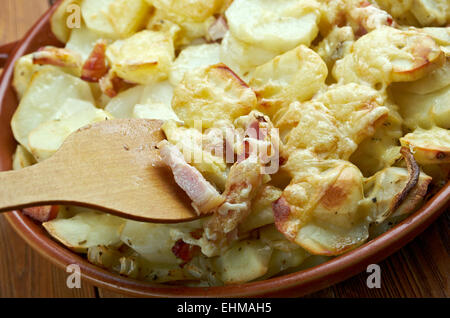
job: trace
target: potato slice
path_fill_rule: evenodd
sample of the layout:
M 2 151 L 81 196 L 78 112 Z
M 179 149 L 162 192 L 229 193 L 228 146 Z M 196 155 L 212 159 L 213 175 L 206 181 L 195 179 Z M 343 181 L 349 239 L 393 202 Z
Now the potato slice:
M 267 63 L 257 67 L 250 75 L 249 85 L 254 89 L 258 98 L 261 110 L 267 114 L 272 115 L 281 108 L 288 106 L 291 102 L 308 100 L 324 85 L 328 72 L 326 65 L 317 53 L 303 45 L 301 45 L 294 49 L 276 57 Z
M 29 86 L 34 73 L 39 70 L 46 68 L 54 68 L 54 66 L 44 65 L 38 65 L 33 63 L 33 54 L 29 54 L 21 57 L 16 61 L 14 68 L 14 74 L 12 84 L 15 90 L 19 100 L 21 100 L 26 91 Z
M 174 88 L 169 81 L 164 81 L 153 84 L 144 86 L 143 89 L 142 94 L 138 103 L 143 104 L 160 103 L 169 106 L 171 106 L 173 96 Z
M 287 111 L 281 111 L 285 114 L 276 122 L 276 126 L 280 128 L 281 136 L 285 145 L 285 149 L 292 157 L 292 152 L 299 149 L 309 151 L 314 157 L 322 159 L 346 159 L 356 150 L 357 144 L 345 134 L 341 128 L 339 123 L 322 103 L 310 101 L 302 104 L 297 102 L 290 105 Z
M 318 28 L 317 24 L 320 16 L 319 7 L 317 1 L 307 1 L 287 0 L 283 1 L 249 0 L 235 0 L 225 12 L 231 33 L 237 38 L 246 43 L 281 53 L 292 49 L 301 44 L 309 46 L 318 33 Z
M 298 244 L 312 254 L 325 255 L 339 255 L 362 244 L 368 238 L 368 223 L 366 218 L 367 214 L 359 208 L 359 202 L 364 198 L 363 187 L 363 178 L 359 169 L 345 161 L 331 161 L 328 163 L 312 162 L 310 167 L 302 172 L 298 171 L 292 182 L 283 192 L 282 197 L 273 204 L 276 226 L 288 239 Z
M 435 0 L 431 1 L 427 0 L 414 0 L 411 8 L 411 12 L 416 18 L 419 22 L 421 26 L 438 26 L 448 24 L 450 17 L 450 5 L 447 0 Z
M 341 125 L 340 129 L 346 136 L 358 144 L 362 142 L 366 137 L 374 135 L 376 128 L 386 121 L 388 117 L 389 109 L 384 106 L 385 102 L 382 96 L 375 90 L 363 85 L 352 83 L 345 85 L 330 85 L 327 89 L 317 93 L 313 100 L 323 103 L 333 116 Z
M 431 72 L 424 77 L 418 80 L 413 82 L 403 83 L 397 83 L 393 85 L 393 91 L 397 92 L 399 89 L 401 92 L 410 93 L 424 95 L 436 92 L 446 87 L 450 87 L 450 57 L 446 59 L 446 63 L 441 67 Z
M 150 12 L 150 7 L 145 0 L 116 0 L 110 4 L 108 9 L 109 13 L 108 18 L 114 29 L 120 38 L 125 38 L 130 36 L 136 32 L 143 27 Z
M 109 101 L 105 108 L 105 110 L 116 118 L 129 118 L 133 117 L 142 118 L 148 118 L 146 117 L 138 117 L 142 116 L 153 114 L 152 116 L 156 114 L 153 110 L 158 109 L 164 112 L 164 116 L 167 116 L 171 111 L 171 104 L 173 93 L 173 86 L 167 81 L 157 83 L 144 86 L 145 85 L 139 85 L 126 90 L 120 93 Z M 172 118 L 178 120 L 177 116 Z M 135 106 L 140 105 L 139 108 Z
M 279 54 L 279 53 L 274 50 L 265 49 L 240 41 L 229 32 L 227 32 L 224 37 L 221 44 L 220 60 L 228 66 L 240 76 L 244 76 L 255 67 L 266 63 Z
M 121 244 L 120 233 L 122 227 L 124 223 L 124 219 L 111 215 L 90 210 L 85 212 L 80 213 L 68 219 L 55 219 L 51 221 L 43 223 L 44 227 L 51 236 L 75 252 L 83 253 L 87 252 L 88 248 L 99 245 L 110 246 L 117 246 Z
M 29 133 L 28 142 L 31 152 L 38 162 L 48 159 L 51 156 L 60 148 L 66 138 L 71 134 L 80 128 L 93 123 L 110 119 L 112 119 L 112 117 L 104 111 L 100 109 L 96 109 L 93 105 L 90 109 L 83 110 L 65 118 L 51 121 L 45 122 Z
M 16 140 L 28 149 L 28 136 L 30 132 L 44 122 L 52 118 L 58 111 L 68 98 L 72 98 L 87 101 L 94 104 L 94 102 L 89 85 L 85 82 L 73 76 L 53 68 L 39 71 L 35 74 L 29 87 L 19 105 L 11 121 L 11 126 Z
M 422 201 L 427 192 L 428 185 L 431 181 L 431 177 L 421 172 L 416 184 L 402 200 L 399 204 L 396 202 L 400 197 L 410 179 L 410 175 L 406 169 L 395 167 L 389 167 L 378 172 L 373 176 L 364 181 L 365 194 L 366 198 L 360 205 L 369 210 L 368 215 L 373 222 L 381 223 L 389 217 L 408 214 L 412 212 Z
M 32 165 L 36 163 L 36 161 L 32 154 L 28 152 L 29 151 L 22 146 L 23 145 L 18 145 L 16 149 L 15 153 L 13 156 L 13 170 L 19 170 L 27 167 Z
M 337 61 L 333 70 L 333 76 L 339 81 L 360 83 L 362 81 L 367 83 L 380 90 L 384 88 L 392 82 L 404 82 L 414 81 L 419 79 L 443 64 L 445 55 L 432 38 L 414 30 L 402 31 L 391 27 L 383 26 L 363 36 L 354 43 L 351 54 L 346 55 L 343 59 Z
M 119 40 L 108 46 L 106 54 L 113 71 L 121 78 L 128 82 L 140 84 L 151 84 L 166 79 L 168 76 L 172 62 L 174 58 L 174 49 L 172 39 L 164 33 L 146 30 L 137 33 L 125 40 Z
M 177 265 L 181 263 L 181 260 L 176 257 L 172 250 L 173 247 L 178 239 L 171 232 L 175 230 L 189 233 L 198 227 L 198 222 L 192 222 L 180 223 L 175 226 L 167 224 L 156 224 L 127 220 L 121 234 L 121 240 L 127 245 L 140 254 L 144 258 L 152 264 L 157 265 Z
M 247 114 L 256 107 L 256 96 L 252 89 L 224 64 L 219 64 L 185 73 L 183 81 L 175 88 L 172 106 L 178 117 L 191 127 L 192 127 L 195 120 L 201 120 L 203 127 L 208 128 L 212 126 L 216 121 L 225 120 L 231 122 L 238 117 Z
M 400 113 L 404 119 L 404 125 L 411 131 L 419 127 L 429 129 L 436 125 L 450 130 L 450 85 L 437 91 L 423 95 L 394 90 L 392 93 L 393 98 L 400 107 Z
M 264 185 L 258 192 L 251 205 L 252 207 L 251 212 L 248 217 L 244 219 L 242 223 L 240 223 L 239 228 L 239 232 L 242 233 L 248 232 L 257 228 L 259 228 L 269 224 L 273 224 L 274 220 L 272 207 L 272 203 L 274 202 L 281 196 L 282 192 L 281 190 L 275 187 L 268 185 Z
M 429 27 L 418 29 L 417 30 L 426 34 L 432 37 L 435 42 L 440 45 L 442 50 L 445 52 L 447 58 L 448 57 L 450 56 L 450 27 L 448 26 L 446 27 Z
M 154 102 L 156 103 L 144 104 L 138 104 L 134 106 L 133 113 L 133 118 L 153 119 L 166 120 L 174 120 L 180 122 L 180 121 L 175 113 L 172 109 L 170 105 L 162 103 Z
M 76 13 L 76 12 L 69 10 L 71 6 L 75 5 L 79 8 L 82 0 L 63 0 L 51 17 L 51 29 L 53 33 L 60 42 L 66 43 L 69 39 L 72 30 L 68 26 L 68 21 L 69 15 Z
M 231 248 L 221 255 L 215 260 L 215 268 L 222 281 L 226 284 L 235 284 L 248 282 L 264 275 L 268 271 L 272 250 L 270 247 L 256 240 L 244 240 L 236 243 Z
M 188 21 L 195 22 L 202 22 L 215 13 L 220 9 L 223 0 L 192 0 L 188 1 L 166 0 L 147 0 L 147 2 L 165 13 L 168 17 L 173 19 L 177 23 Z
M 112 98 L 106 106 L 105 110 L 116 118 L 131 118 L 133 113 L 134 106 L 139 103 L 140 103 L 144 87 L 143 85 L 139 85 L 132 88 L 126 90 L 120 93 L 116 96 Z
M 127 37 L 133 34 L 144 24 L 149 12 L 149 7 L 145 0 L 96 0 L 94 1 L 83 1 L 81 5 L 81 12 L 84 20 L 88 28 L 96 33 L 100 36 L 105 36 L 112 39 L 123 38 Z
M 399 139 L 402 145 L 409 148 L 414 155 L 414 157 L 419 164 L 439 164 L 450 163 L 450 130 L 437 127 L 433 127 L 432 129 L 426 130 L 419 128 Z
M 96 43 L 99 39 L 104 38 L 94 32 L 86 27 L 84 23 L 83 23 L 80 28 L 73 29 L 68 40 L 66 44 L 66 49 L 72 50 L 72 51 L 76 52 L 81 55 L 83 62 L 87 59 L 91 53 Z
M 82 16 L 88 28 L 96 33 L 100 36 L 106 36 L 110 38 L 118 38 L 119 36 L 114 29 L 112 21 L 109 18 L 109 6 L 116 1 L 114 0 L 98 0 L 94 1 L 83 1 L 81 5 L 81 10 Z
M 212 44 L 204 44 L 192 46 L 188 46 L 187 48 L 183 49 L 174 62 L 171 69 L 169 78 L 171 84 L 175 86 L 179 84 L 182 80 L 186 71 L 217 64 L 220 62 L 220 45 L 216 43 Z

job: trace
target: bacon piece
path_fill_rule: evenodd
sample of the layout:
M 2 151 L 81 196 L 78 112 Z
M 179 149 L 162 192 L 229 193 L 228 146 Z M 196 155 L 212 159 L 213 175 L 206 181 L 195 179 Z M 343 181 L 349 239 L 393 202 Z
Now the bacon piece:
M 186 243 L 181 239 L 180 239 L 173 245 L 172 250 L 173 254 L 178 258 L 184 261 L 183 265 L 182 266 L 191 261 L 194 256 L 200 251 L 200 247 Z
M 197 169 L 187 163 L 178 148 L 165 140 L 158 144 L 162 161 L 171 168 L 173 174 L 176 182 L 187 194 L 193 202 L 192 204 L 198 215 L 210 212 L 222 204 L 224 199 L 218 192 L 201 174 Z
M 59 206 L 52 206 L 48 205 L 50 206 L 45 206 L 26 208 L 22 210 L 23 214 L 24 214 L 37 221 L 42 222 L 46 222 L 56 218 L 57 215 L 59 211 Z
M 348 7 L 348 17 L 350 24 L 353 28 L 357 37 L 358 38 L 366 34 L 375 29 L 385 25 L 388 26 L 397 27 L 391 15 L 366 1 L 362 1 L 357 7 Z
M 251 202 L 263 182 L 263 176 L 261 173 L 261 165 L 256 157 L 252 156 L 246 160 L 236 163 L 231 167 L 223 196 L 226 198 L 224 203 L 215 211 L 213 216 L 205 225 L 205 231 L 204 235 L 208 241 L 212 241 L 219 249 L 227 245 L 231 242 L 237 239 L 237 226 L 248 216 L 251 211 Z
M 114 97 L 121 91 L 132 86 L 132 85 L 126 82 L 121 78 L 117 76 L 114 72 L 110 70 L 107 74 L 102 77 L 99 81 L 100 88 L 103 93 L 109 97 L 113 98 Z
M 84 64 L 82 68 L 81 78 L 86 81 L 93 82 L 98 82 L 102 77 L 106 75 L 108 71 L 108 67 L 106 61 L 106 53 L 105 55 L 107 43 L 105 40 L 100 40 L 96 42 L 96 43 L 90 55 Z
M 75 52 L 69 50 L 64 48 L 58 48 L 50 46 L 41 47 L 37 52 L 33 53 L 33 63 L 41 65 L 52 65 L 60 67 L 64 67 L 80 69 L 82 64 L 81 60 L 81 56 Z

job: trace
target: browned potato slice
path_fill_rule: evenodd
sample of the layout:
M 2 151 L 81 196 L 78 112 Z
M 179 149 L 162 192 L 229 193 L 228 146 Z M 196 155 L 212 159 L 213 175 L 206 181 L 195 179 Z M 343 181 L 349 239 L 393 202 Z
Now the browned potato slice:
M 165 79 L 168 77 L 171 65 L 174 58 L 174 49 L 172 40 L 167 34 L 148 30 L 143 30 L 124 40 L 119 40 L 108 46 L 106 53 L 112 71 L 125 81 L 140 84 L 151 84 Z
M 298 244 L 312 254 L 327 255 L 339 255 L 363 243 L 368 237 L 367 213 L 359 208 L 359 202 L 364 198 L 363 189 L 363 178 L 359 170 L 351 164 L 345 161 L 332 161 L 328 163 L 320 163 L 312 164 L 310 168 L 298 174 L 284 191 L 282 197 L 273 204 L 275 223 L 279 231 L 283 233 L 288 239 Z
M 276 57 L 270 61 L 260 66 L 256 67 L 250 75 L 249 85 L 255 90 L 259 101 L 261 110 L 267 114 L 271 114 L 295 101 L 304 101 L 309 99 L 323 86 L 328 73 L 327 67 L 318 54 L 304 45 L 300 45 L 294 49 Z
M 422 201 L 427 192 L 428 185 L 431 181 L 431 177 L 423 173 L 421 173 L 414 187 L 403 197 L 401 202 L 397 202 L 405 189 L 411 177 L 406 168 L 390 167 L 380 171 L 373 176 L 365 180 L 364 184 L 366 200 L 362 204 L 366 206 L 369 210 L 368 214 L 371 219 L 377 223 L 381 223 L 389 217 L 403 215 L 411 213 Z M 398 207 L 394 209 L 395 205 Z
M 222 120 L 227 120 L 231 122 L 238 117 L 247 114 L 256 107 L 256 96 L 252 89 L 224 64 L 218 64 L 208 67 L 186 72 L 182 81 L 175 89 L 172 104 L 173 109 L 180 119 L 191 126 L 195 120 L 202 120 L 203 127 L 208 128 L 212 126 L 214 122 Z
M 44 228 L 48 231 L 51 236 L 62 243 L 69 248 L 77 252 L 85 253 L 91 247 L 99 245 L 114 246 L 121 245 L 120 236 L 120 230 L 124 222 L 124 220 L 115 216 L 90 210 L 86 210 L 68 219 L 56 219 L 43 223 Z
M 408 147 L 412 152 L 416 160 L 419 164 L 436 164 L 450 163 L 450 130 L 437 127 L 434 127 L 429 130 L 425 130 L 420 128 L 416 129 L 413 133 L 410 133 L 399 139 L 403 147 Z
M 414 81 L 424 76 L 439 66 L 443 64 L 445 56 L 440 47 L 432 38 L 422 33 L 412 30 L 404 31 L 385 26 L 372 31 L 355 42 L 352 49 L 353 53 L 347 55 L 342 59 L 336 62 L 333 72 L 333 76 L 338 80 L 346 82 L 365 82 L 370 84 L 377 89 L 382 89 L 393 82 Z

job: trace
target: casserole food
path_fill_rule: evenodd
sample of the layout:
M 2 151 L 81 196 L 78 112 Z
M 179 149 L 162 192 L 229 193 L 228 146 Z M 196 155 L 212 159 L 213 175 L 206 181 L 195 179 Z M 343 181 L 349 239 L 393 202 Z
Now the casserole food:
M 321 115 L 325 117 L 326 120 L 326 116 L 320 114 L 324 114 L 327 115 L 327 113 L 321 110 L 325 110 L 322 106 L 322 108 L 315 103 L 311 103 L 311 105 L 307 104 L 308 109 L 311 109 L 311 114 L 314 115 L 319 114 L 319 119 Z M 342 163 L 342 165 L 338 165 L 339 172 L 340 170 L 345 171 L 344 176 L 345 175 L 349 174 L 351 179 L 357 179 L 356 172 L 351 172 L 353 171 L 351 167 L 347 164 Z M 305 141 L 298 138 L 305 135 L 300 132 L 301 133 L 298 133 L 299 136 L 295 135 L 295 138 L 290 138 L 289 141 L 292 140 L 294 141 L 290 143 L 288 141 L 288 146 L 294 148 L 295 150 L 299 142 L 300 143 L 305 143 Z M 347 155 L 348 149 L 347 151 L 347 145 L 350 150 L 352 146 L 350 142 L 350 145 L 349 145 L 344 144 L 344 147 L 339 147 L 339 150 L 343 149 L 344 150 L 342 154 L 338 155 L 344 157 Z M 272 100 L 276 100 L 277 96 L 276 95 L 273 99 L 268 102 L 272 103 L 271 107 L 273 107 L 273 104 L 277 104 Z M 319 102 L 325 105 L 327 96 L 321 98 L 324 100 Z M 295 107 L 293 107 L 292 111 L 294 114 L 295 110 Z M 381 111 L 379 116 L 384 116 L 384 115 Z M 287 122 L 286 125 L 292 125 L 292 123 Z M 286 130 L 290 129 L 290 127 L 285 127 Z M 264 88 L 261 88 L 261 91 L 264 91 Z M 342 132 L 337 131 L 337 135 L 338 134 Z M 308 50 L 304 50 L 302 51 L 309 52 Z M 189 89 L 185 90 L 189 93 Z M 335 92 L 333 93 L 338 94 L 339 92 Z M 269 95 L 269 98 L 274 97 Z M 287 121 L 282 118 L 281 120 Z M 215 68 L 219 70 L 221 69 L 219 68 Z M 213 72 L 216 69 L 212 69 Z M 171 134 L 166 132 L 168 136 L 169 134 Z M 297 96 L 293 98 L 298 98 Z M 347 171 L 351 171 L 349 172 L 347 174 Z M 136 232 L 135 230 L 131 232 Z M 265 83 L 262 80 L 263 84 Z M 347 166 L 349 166 L 348 168 L 347 170 Z M 311 184 L 314 182 L 310 182 Z M 335 114 L 332 115 L 336 116 Z M 295 166 L 294 168 L 291 169 L 295 169 Z M 357 132 L 356 135 L 358 135 Z M 294 136 L 294 134 L 291 135 Z M 340 164 L 340 162 L 337 163 Z M 266 72 L 261 72 L 264 73 Z M 374 107 L 377 108 L 379 107 Z M 295 126 L 298 127 L 300 126 Z

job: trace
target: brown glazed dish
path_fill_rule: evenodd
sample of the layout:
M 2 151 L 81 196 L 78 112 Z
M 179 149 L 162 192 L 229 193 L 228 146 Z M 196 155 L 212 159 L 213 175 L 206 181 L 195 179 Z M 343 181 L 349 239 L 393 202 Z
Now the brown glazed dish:
M 24 240 L 41 254 L 59 266 L 63 268 L 70 264 L 78 264 L 84 279 L 94 285 L 131 296 L 152 297 L 295 297 L 313 292 L 344 280 L 366 269 L 369 264 L 377 263 L 395 252 L 419 234 L 427 227 L 448 207 L 450 196 L 450 182 L 445 187 L 433 197 L 420 209 L 394 228 L 373 240 L 368 242 L 356 249 L 320 265 L 298 272 L 262 281 L 221 287 L 197 288 L 178 286 L 157 285 L 125 278 L 109 272 L 91 264 L 85 259 L 51 239 L 42 227 L 18 211 L 7 213 L 5 217 L 16 231 Z M 10 120 L 18 104 L 16 96 L 11 84 L 14 63 L 16 59 L 25 54 L 36 50 L 43 45 L 59 45 L 57 41 L 50 31 L 49 19 L 56 6 L 56 4 L 39 20 L 23 39 L 12 49 L 12 45 L 0 47 L 0 67 L 3 65 L 1 55 L 10 53 L 0 80 L 0 171 L 11 170 L 11 159 L 16 146 L 10 127 Z

